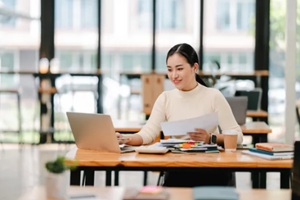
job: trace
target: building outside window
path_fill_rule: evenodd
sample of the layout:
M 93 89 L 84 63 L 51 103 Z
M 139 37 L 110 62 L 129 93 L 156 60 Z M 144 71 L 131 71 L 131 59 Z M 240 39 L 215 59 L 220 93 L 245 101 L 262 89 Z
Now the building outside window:
M 255 12 L 255 1 L 251 0 L 217 0 L 217 29 L 221 31 L 249 31 L 253 30 L 254 26 Z

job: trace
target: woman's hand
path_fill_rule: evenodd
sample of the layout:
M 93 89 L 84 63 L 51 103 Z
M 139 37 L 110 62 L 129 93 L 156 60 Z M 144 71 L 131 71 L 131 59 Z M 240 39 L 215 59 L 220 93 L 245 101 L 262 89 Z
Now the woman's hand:
M 208 134 L 206 130 L 198 128 L 197 129 L 196 127 L 195 132 L 188 132 L 189 135 L 191 140 L 198 141 L 203 141 L 203 142 L 208 144 L 209 142 L 210 144 L 210 136 L 209 132 Z
M 129 142 L 130 140 L 131 142 L 131 138 L 129 137 L 124 136 L 118 132 L 116 132 L 116 134 L 119 144 L 125 144 Z

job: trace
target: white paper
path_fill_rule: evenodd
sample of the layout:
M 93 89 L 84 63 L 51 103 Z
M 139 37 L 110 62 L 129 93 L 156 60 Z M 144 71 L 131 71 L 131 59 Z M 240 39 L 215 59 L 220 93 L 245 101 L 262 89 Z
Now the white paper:
M 168 122 L 162 122 L 161 124 L 161 128 L 165 136 L 172 136 L 185 135 L 189 132 L 194 132 L 196 128 L 200 128 L 206 130 L 207 130 L 214 127 L 218 125 L 218 118 L 217 113 L 211 113 L 206 115 L 194 118 L 192 118 L 184 120 Z

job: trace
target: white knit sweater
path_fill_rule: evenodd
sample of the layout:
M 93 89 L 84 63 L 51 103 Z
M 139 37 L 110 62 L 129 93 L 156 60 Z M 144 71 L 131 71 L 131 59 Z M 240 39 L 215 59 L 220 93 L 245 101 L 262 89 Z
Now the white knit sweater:
M 175 89 L 168 91 L 163 91 L 157 99 L 154 105 L 150 116 L 147 122 L 141 130 L 137 133 L 141 136 L 143 140 L 143 144 L 148 144 L 152 142 L 159 136 L 161 129 L 160 123 L 164 121 L 174 121 L 197 117 L 205 115 L 214 112 L 216 112 L 218 116 L 219 125 L 222 130 L 234 130 L 238 131 L 238 144 L 242 144 L 243 136 L 242 131 L 240 127 L 237 123 L 234 117 L 230 107 L 222 93 L 218 90 L 213 88 L 209 88 L 198 84 L 197 87 L 190 91 L 182 91 Z M 214 127 L 213 129 L 207 130 L 210 133 L 219 133 L 218 128 Z

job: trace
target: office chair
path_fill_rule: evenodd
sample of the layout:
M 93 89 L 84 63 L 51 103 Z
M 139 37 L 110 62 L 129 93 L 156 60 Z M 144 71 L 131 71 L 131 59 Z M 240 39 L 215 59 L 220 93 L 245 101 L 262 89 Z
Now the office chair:
M 261 101 L 262 95 L 262 89 L 260 88 L 256 88 L 252 90 L 238 90 L 235 92 L 235 96 L 246 96 L 248 97 L 248 101 L 247 110 L 260 110 Z
M 244 125 L 246 121 L 247 114 L 248 98 L 247 96 L 236 96 L 234 97 L 225 97 L 231 108 L 233 114 L 236 120 L 239 125 Z

